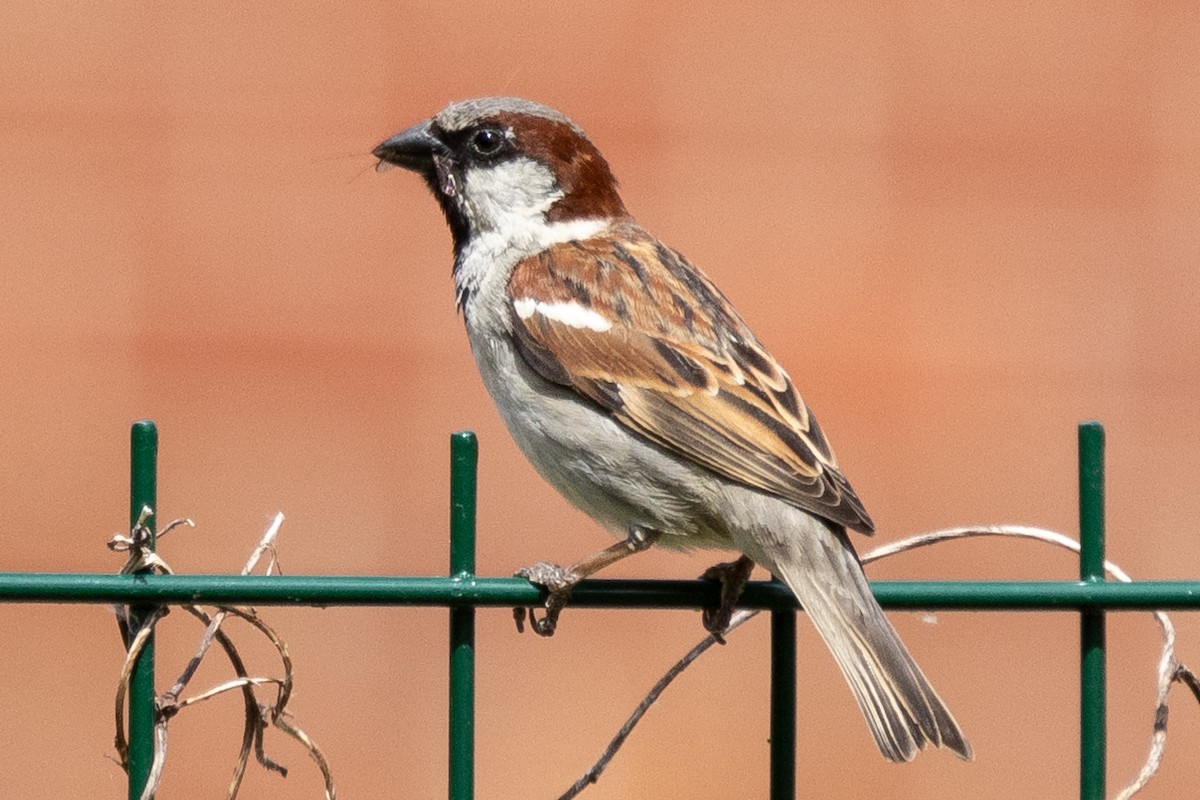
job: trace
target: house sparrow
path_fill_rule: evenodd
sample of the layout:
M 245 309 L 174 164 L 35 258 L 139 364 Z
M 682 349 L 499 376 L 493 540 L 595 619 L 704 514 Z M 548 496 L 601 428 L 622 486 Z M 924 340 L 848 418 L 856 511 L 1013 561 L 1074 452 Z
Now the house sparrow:
M 458 103 L 383 142 L 373 151 L 382 169 L 397 165 L 422 175 L 439 203 L 452 230 L 457 301 L 480 374 L 517 445 L 542 475 L 570 501 L 625 540 L 564 570 L 544 563 L 520 573 L 551 589 L 545 618 L 534 620 L 534 630 L 549 635 L 574 583 L 605 565 L 653 544 L 683 549 L 700 547 L 738 550 L 743 558 L 709 572 L 734 587 L 707 625 L 719 633 L 754 562 L 770 570 L 791 588 L 837 661 L 884 757 L 908 762 L 928 743 L 971 759 L 970 747 L 954 719 L 904 647 L 872 595 L 846 529 L 872 534 L 873 522 L 840 470 L 824 434 L 785 372 L 707 276 L 640 226 L 625 208 L 609 166 L 579 126 L 549 107 L 518 98 L 482 98 Z

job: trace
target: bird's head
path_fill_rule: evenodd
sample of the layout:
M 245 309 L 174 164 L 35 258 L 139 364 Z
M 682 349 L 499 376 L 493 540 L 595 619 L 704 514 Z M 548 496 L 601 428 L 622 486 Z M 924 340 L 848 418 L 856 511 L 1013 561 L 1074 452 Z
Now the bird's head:
M 489 97 L 453 103 L 438 114 L 387 139 L 374 149 L 381 170 L 395 165 L 418 173 L 424 178 L 446 214 L 457 252 L 474 236 L 493 232 L 509 238 L 544 229 L 547 225 L 588 220 L 618 220 L 628 216 L 607 162 L 578 125 L 552 108 L 519 98 Z

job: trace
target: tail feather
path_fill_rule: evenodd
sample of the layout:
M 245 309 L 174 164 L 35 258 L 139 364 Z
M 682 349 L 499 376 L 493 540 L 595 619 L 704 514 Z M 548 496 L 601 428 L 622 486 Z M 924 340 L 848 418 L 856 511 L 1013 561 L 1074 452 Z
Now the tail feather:
M 972 758 L 971 748 L 948 709 L 915 663 L 872 595 L 853 549 L 841 527 L 830 526 L 831 536 L 805 537 L 807 547 L 790 549 L 789 557 L 774 565 L 774 572 L 788 584 L 813 622 L 847 680 L 883 757 L 894 762 L 910 762 L 927 744 L 949 749 L 967 761 Z

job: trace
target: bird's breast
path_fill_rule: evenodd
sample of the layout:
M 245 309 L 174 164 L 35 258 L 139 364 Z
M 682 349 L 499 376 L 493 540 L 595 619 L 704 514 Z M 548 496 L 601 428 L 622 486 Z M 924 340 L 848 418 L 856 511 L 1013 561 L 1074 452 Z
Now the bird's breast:
M 526 365 L 509 338 L 480 332 L 477 321 L 468 324 L 468 333 L 481 378 L 517 446 L 538 472 L 572 503 L 615 534 L 624 537 L 633 525 L 666 533 L 662 544 L 684 547 L 727 547 L 729 539 L 715 506 L 719 493 L 716 476 L 659 448 L 630 431 L 595 404 L 570 389 L 547 382 Z

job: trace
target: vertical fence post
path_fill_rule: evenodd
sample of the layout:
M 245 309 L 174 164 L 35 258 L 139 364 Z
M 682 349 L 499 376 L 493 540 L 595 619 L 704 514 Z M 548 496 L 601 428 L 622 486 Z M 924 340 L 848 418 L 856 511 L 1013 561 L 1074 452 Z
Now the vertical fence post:
M 771 611 L 771 672 L 770 747 L 770 800 L 795 800 L 796 703 L 797 654 L 796 639 L 796 612 L 791 609 Z
M 1098 609 L 1081 611 L 1081 727 L 1080 800 L 1104 800 L 1106 789 L 1106 644 L 1105 610 Z M 1078 431 L 1079 453 L 1080 558 L 1080 580 L 1093 582 L 1105 580 L 1104 458 L 1105 440 L 1103 427 L 1097 422 L 1080 423 Z
M 155 693 L 154 635 L 151 634 L 134 664 L 130 679 L 129 694 L 128 735 L 129 744 L 128 765 L 128 797 L 134 800 L 141 797 L 147 783 L 154 753 Z M 156 476 L 158 436 L 155 424 L 147 419 L 132 424 L 131 436 L 130 527 L 137 525 L 144 506 L 155 511 L 144 522 L 153 535 L 156 527 L 155 519 L 157 511 Z M 136 633 L 154 610 L 153 606 L 131 606 L 129 620 L 131 634 Z
M 474 795 L 475 651 L 475 608 L 471 606 L 455 606 L 450 609 L 449 666 L 449 800 L 472 800 Z M 467 430 L 451 435 L 451 517 L 450 576 L 464 583 L 475 579 L 476 492 L 478 445 L 475 435 Z

